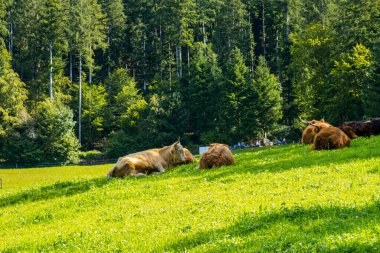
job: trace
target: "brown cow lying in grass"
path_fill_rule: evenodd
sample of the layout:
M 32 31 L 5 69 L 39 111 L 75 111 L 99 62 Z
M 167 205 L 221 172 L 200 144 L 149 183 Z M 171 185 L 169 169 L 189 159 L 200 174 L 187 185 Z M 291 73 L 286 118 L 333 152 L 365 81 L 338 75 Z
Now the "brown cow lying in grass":
M 310 144 L 314 142 L 314 139 L 316 135 L 319 131 L 320 129 L 328 127 L 329 127 L 333 126 L 326 122 L 322 119 L 320 121 L 316 120 L 312 119 L 314 120 L 308 122 L 303 120 L 300 120 L 304 123 L 309 125 L 305 128 L 305 129 L 302 134 L 302 144 Z
M 343 124 L 340 128 L 344 133 L 352 139 L 358 138 L 359 136 L 355 133 L 354 129 L 350 126 L 344 125 Z
M 178 139 L 178 141 L 171 145 L 156 149 L 151 149 L 127 155 L 119 158 L 117 162 L 107 175 L 109 177 L 118 177 L 122 178 L 127 175 L 144 176 L 151 173 L 158 174 L 165 172 L 165 169 L 175 166 L 178 162 L 183 162 L 186 160 L 183 148 Z
M 193 163 L 195 162 L 195 158 L 191 152 L 186 148 L 183 148 L 184 153 L 185 157 L 185 161 L 179 161 L 174 165 L 178 165 L 187 164 Z
M 220 167 L 223 165 L 230 165 L 235 163 L 235 160 L 231 152 L 226 144 L 222 144 L 214 143 L 215 144 L 211 144 L 207 152 L 206 152 L 201 156 L 200 161 L 199 169 L 215 168 Z
M 345 147 L 350 145 L 351 144 L 351 140 L 341 129 L 334 127 L 326 127 L 320 129 L 314 139 L 314 142 L 311 148 L 311 150 L 321 150 L 326 149 L 328 150 L 333 149 L 337 149 Z

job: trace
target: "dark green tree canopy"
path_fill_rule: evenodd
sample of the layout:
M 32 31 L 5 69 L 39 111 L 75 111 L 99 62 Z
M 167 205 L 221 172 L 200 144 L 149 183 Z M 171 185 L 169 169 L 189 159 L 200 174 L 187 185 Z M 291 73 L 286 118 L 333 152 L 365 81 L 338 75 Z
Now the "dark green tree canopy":
M 323 118 L 337 126 L 347 120 L 361 120 L 380 116 L 380 0 L 185 0 L 181 1 L 167 0 L 6 0 L 0 2 L 0 136 L 2 144 L 14 142 L 16 146 L 7 145 L 10 150 L 40 150 L 36 138 L 31 138 L 37 130 L 37 116 L 51 126 L 50 116 L 42 117 L 40 107 L 61 108 L 58 101 L 77 115 L 74 130 L 83 150 L 98 149 L 114 156 L 168 144 L 180 135 L 185 145 L 207 145 L 212 142 L 234 144 L 240 141 L 252 141 L 265 135 L 277 137 L 287 136 L 297 142 L 300 134 L 299 116 L 306 119 Z M 34 156 L 43 159 L 43 155 L 29 153 L 26 160 Z M 9 151 L 1 160 L 11 160 Z M 66 147 L 74 147 L 72 136 Z M 60 153 L 55 153 L 56 159 L 64 161 Z M 55 105 L 47 105 L 46 97 Z M 35 128 L 27 128 L 27 121 Z M 39 129 L 48 128 L 40 124 Z

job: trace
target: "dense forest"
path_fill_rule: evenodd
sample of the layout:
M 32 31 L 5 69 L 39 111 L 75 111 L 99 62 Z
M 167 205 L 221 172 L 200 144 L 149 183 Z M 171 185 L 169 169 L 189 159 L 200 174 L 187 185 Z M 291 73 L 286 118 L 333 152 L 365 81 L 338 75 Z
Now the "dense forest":
M 334 125 L 350 120 L 358 120 L 380 116 L 380 0 L 112 0 L 0 0 L 0 161 L 25 163 L 78 161 L 78 151 L 99 150 L 111 158 L 138 150 L 170 144 L 179 136 L 185 145 L 203 145 L 212 142 L 234 143 L 252 140 L 267 134 L 297 140 L 301 124 L 299 119 L 324 118 Z

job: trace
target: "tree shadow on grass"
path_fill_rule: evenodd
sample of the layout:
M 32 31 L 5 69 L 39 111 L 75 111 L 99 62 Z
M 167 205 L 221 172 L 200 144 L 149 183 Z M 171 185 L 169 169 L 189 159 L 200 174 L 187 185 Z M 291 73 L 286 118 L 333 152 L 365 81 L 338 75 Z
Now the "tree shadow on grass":
M 88 180 L 73 181 L 69 181 L 57 182 L 51 185 L 25 191 L 12 195 L 0 198 L 0 208 L 18 204 L 20 203 L 24 203 L 51 199 L 63 196 L 70 196 L 86 192 L 92 188 L 98 188 L 102 187 L 110 182 L 109 178 L 103 177 L 105 178 L 96 178 Z
M 195 249 L 213 252 L 273 252 L 296 251 L 308 252 L 309 251 L 318 251 L 351 252 L 355 251 L 362 252 L 379 252 L 374 250 L 375 248 L 380 249 L 380 242 L 378 238 L 370 243 L 363 243 L 362 241 L 352 240 L 347 242 L 337 239 L 331 242 L 335 238 L 341 238 L 345 235 L 367 229 L 371 229 L 375 233 L 380 233 L 375 231 L 375 227 L 380 225 L 380 201 L 376 200 L 371 204 L 360 208 L 331 206 L 327 208 L 318 206 L 309 209 L 305 209 L 301 207 L 296 207 L 289 209 L 284 207 L 279 211 L 265 211 L 260 215 L 253 213 L 245 213 L 239 217 L 234 224 L 226 228 L 211 230 L 197 233 L 167 245 L 161 250 L 166 251 L 182 252 Z M 330 239 L 330 243 L 326 242 Z

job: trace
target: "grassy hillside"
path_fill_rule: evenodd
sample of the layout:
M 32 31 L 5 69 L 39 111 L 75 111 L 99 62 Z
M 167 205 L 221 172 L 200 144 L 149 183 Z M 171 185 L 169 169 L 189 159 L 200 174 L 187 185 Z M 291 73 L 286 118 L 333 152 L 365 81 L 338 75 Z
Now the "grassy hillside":
M 185 165 L 171 170 L 164 174 L 144 178 L 108 179 L 104 176 L 112 165 L 10 170 L 0 170 L 0 176 L 3 180 L 3 187 L 0 191 L 0 252 L 36 251 L 75 252 L 267 252 L 279 251 L 302 252 L 322 251 L 335 252 L 380 252 L 380 137 L 354 140 L 352 146 L 342 150 L 309 152 L 309 146 L 291 145 L 276 147 L 247 149 L 234 152 L 238 165 L 205 171 L 194 171 L 195 165 Z

